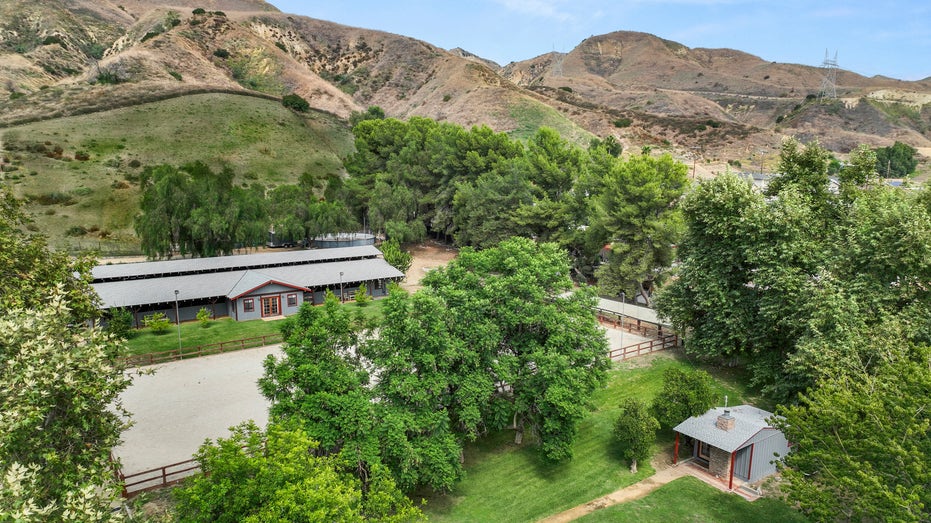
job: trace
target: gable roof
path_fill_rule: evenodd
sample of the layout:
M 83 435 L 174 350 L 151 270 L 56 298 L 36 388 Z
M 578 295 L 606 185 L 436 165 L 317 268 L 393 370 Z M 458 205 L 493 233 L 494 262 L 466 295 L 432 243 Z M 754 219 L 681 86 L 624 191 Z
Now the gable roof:
M 280 280 L 277 280 L 268 275 L 258 271 L 249 270 L 242 273 L 242 277 L 226 294 L 227 298 L 232 299 L 237 299 L 244 295 L 248 294 L 255 290 L 271 284 L 275 284 L 307 292 L 311 292 L 306 287 Z
M 169 260 L 107 265 L 100 265 L 92 269 L 92 276 L 95 282 L 100 283 L 111 280 L 141 278 L 152 278 L 190 274 L 197 274 L 244 270 L 293 265 L 331 262 L 380 257 L 381 253 L 375 246 L 363 246 L 259 253 L 253 254 L 202 258 L 188 258 Z
M 699 416 L 692 417 L 682 422 L 673 429 L 677 432 L 686 435 L 728 452 L 733 452 L 745 446 L 751 438 L 762 430 L 774 428 L 766 419 L 773 417 L 773 413 L 758 408 L 751 405 L 741 405 L 726 408 L 731 416 L 735 419 L 734 428 L 728 431 L 716 427 L 717 418 L 724 414 L 725 407 L 716 407 Z
M 102 300 L 101 308 L 128 307 L 156 304 L 173 304 L 175 299 L 174 289 L 179 290 L 178 300 L 226 299 L 236 289 L 243 289 L 237 285 L 244 277 L 247 270 L 210 273 L 175 275 L 154 278 L 118 280 L 91 284 Z M 381 258 L 372 258 L 323 263 L 315 263 L 264 268 L 260 271 L 251 271 L 265 276 L 265 281 L 273 281 L 298 288 L 308 288 L 335 287 L 341 281 L 346 284 L 386 279 L 400 279 L 405 275 Z M 260 278 L 249 277 L 248 281 L 259 284 Z

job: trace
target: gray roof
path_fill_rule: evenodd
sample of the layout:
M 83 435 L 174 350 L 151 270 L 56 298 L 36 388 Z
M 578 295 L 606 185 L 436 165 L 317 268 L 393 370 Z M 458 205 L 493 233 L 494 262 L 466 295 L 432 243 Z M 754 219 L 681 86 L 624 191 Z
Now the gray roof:
M 399 279 L 405 275 L 379 257 L 335 262 L 263 268 L 259 271 L 242 270 L 211 273 L 178 275 L 153 278 L 115 281 L 91 284 L 102 300 L 102 308 L 127 307 L 161 303 L 174 303 L 175 297 L 174 290 L 179 290 L 178 299 L 182 301 L 237 296 L 235 292 L 241 290 L 249 283 L 261 285 L 270 280 L 307 288 L 339 286 L 340 281 L 347 284 L 383 279 Z M 255 273 L 247 277 L 248 272 Z
M 717 418 L 724 413 L 725 407 L 715 407 L 700 416 L 691 417 L 674 427 L 675 431 L 691 437 L 728 452 L 733 452 L 743 447 L 751 438 L 762 430 L 773 427 L 767 420 L 774 414 L 750 405 L 740 405 L 727 408 L 731 416 L 735 418 L 735 424 L 733 429 L 726 431 L 717 427 L 716 422 Z
M 655 310 L 641 306 L 603 298 L 599 298 L 596 308 L 617 314 L 649 322 L 655 324 L 669 326 L 666 322 L 661 321 L 657 316 Z
M 239 281 L 225 294 L 229 298 L 237 298 L 243 294 L 247 294 L 256 289 L 262 287 L 271 282 L 279 283 L 288 287 L 293 287 L 301 290 L 303 286 L 286 281 L 276 279 L 262 272 L 252 270 L 248 270 L 243 273 Z
M 192 273 L 202 273 L 229 270 L 238 270 L 264 268 L 270 265 L 281 265 L 301 263 L 318 263 L 333 260 L 340 260 L 381 256 L 381 252 L 371 244 L 365 246 L 273 252 L 242 255 L 202 258 L 189 258 L 170 260 L 96 266 L 92 271 L 94 280 Z

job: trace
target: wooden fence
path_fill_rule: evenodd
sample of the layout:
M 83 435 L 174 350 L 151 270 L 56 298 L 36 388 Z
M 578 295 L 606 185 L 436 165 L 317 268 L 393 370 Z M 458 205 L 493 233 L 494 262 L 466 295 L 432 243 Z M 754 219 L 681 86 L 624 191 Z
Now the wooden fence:
M 261 336 L 179 349 L 136 355 L 128 356 L 122 360 L 126 367 L 136 367 L 209 355 L 235 351 L 263 346 L 282 342 L 282 337 L 280 333 L 274 333 Z
M 664 328 L 663 324 L 657 324 L 646 320 L 642 320 L 627 316 L 621 316 L 599 308 L 596 313 L 597 319 L 602 325 L 613 328 L 626 330 L 631 333 L 638 334 L 644 337 L 662 338 L 672 331 L 669 327 Z
M 117 478 L 123 485 L 122 496 L 127 499 L 147 491 L 162 488 L 179 482 L 187 477 L 200 472 L 200 465 L 193 459 L 175 463 L 169 465 L 127 475 L 124 475 L 121 471 L 117 471 Z
M 679 337 L 674 334 L 632 345 L 611 350 L 608 353 L 610 359 L 615 360 L 625 360 L 631 358 L 648 354 L 655 352 L 677 347 L 679 344 Z

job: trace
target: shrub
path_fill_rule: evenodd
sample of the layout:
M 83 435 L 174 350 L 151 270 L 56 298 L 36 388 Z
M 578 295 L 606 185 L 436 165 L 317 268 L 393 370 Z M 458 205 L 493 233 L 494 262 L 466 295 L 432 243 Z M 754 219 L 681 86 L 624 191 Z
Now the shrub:
M 219 58 L 224 59 L 229 58 L 230 54 L 229 51 L 223 48 L 219 48 L 219 49 L 214 50 L 213 55 Z
M 62 46 L 63 42 L 60 35 L 49 35 L 43 40 L 42 45 L 52 45 L 57 44 Z
M 65 231 L 65 235 L 71 237 L 85 236 L 88 232 L 87 229 L 82 226 L 72 226 Z
M 276 41 L 274 45 L 284 52 L 288 52 L 287 48 L 284 43 L 280 42 L 281 41 Z
M 309 103 L 305 99 L 300 96 L 294 93 L 286 95 L 282 98 L 282 105 L 289 108 L 299 112 L 306 112 L 309 108 Z
M 560 86 L 559 89 L 564 91 L 567 92 L 572 93 L 573 91 L 571 87 L 565 86 Z
M 373 299 L 367 292 L 367 288 L 364 284 L 360 284 L 357 291 L 355 295 L 355 300 L 358 306 L 363 307 L 368 305 Z
M 193 15 L 202 15 L 206 14 L 206 13 L 205 9 L 201 8 L 195 8 L 192 12 Z
M 201 327 L 205 328 L 209 327 L 211 318 L 211 313 L 206 307 L 202 307 L 197 313 L 196 317 Z
M 150 328 L 153 334 L 160 335 L 166 333 L 169 329 L 171 325 L 171 322 L 165 314 L 160 312 L 157 312 L 144 317 L 143 323 L 146 328 Z
M 74 155 L 74 159 L 80 161 L 86 161 L 90 159 L 89 155 L 86 151 L 80 150 L 76 151 Z
M 99 73 L 96 78 L 96 81 L 101 84 L 118 84 L 122 81 L 117 74 L 107 69 L 101 69 Z
M 130 168 L 138 168 L 141 166 L 141 162 L 137 159 L 132 159 L 128 164 Z
M 450 101 L 452 96 L 449 94 L 445 94 L 443 97 L 443 101 L 446 102 Z
M 632 124 L 632 120 L 630 118 L 624 117 L 625 118 L 620 118 L 614 121 L 613 123 L 615 127 L 620 128 L 624 128 L 628 127 Z
M 168 71 L 169 76 L 170 75 L 178 81 L 182 81 L 183 78 L 181 74 L 175 71 Z
M 132 314 L 128 309 L 120 307 L 110 310 L 110 318 L 107 326 L 107 330 L 114 335 L 123 339 L 127 339 L 130 335 L 132 331 L 132 324 L 133 318 Z
M 670 428 L 690 417 L 703 414 L 715 404 L 715 397 L 712 388 L 713 380 L 707 372 L 699 370 L 693 371 L 685 371 L 677 369 L 667 369 L 663 376 L 663 388 L 653 401 L 652 408 L 654 416 L 664 428 Z

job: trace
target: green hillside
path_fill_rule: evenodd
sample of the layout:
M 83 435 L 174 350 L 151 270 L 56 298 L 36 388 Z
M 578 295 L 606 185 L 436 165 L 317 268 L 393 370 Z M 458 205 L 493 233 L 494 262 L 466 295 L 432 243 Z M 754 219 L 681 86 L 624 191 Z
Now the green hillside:
M 131 224 L 138 207 L 138 177 L 145 167 L 165 163 L 178 165 L 200 159 L 216 170 L 229 166 L 236 174 L 236 183 L 262 183 L 269 187 L 295 181 L 303 172 L 342 173 L 341 158 L 352 150 L 352 137 L 346 122 L 331 114 L 316 112 L 298 115 L 272 100 L 229 94 L 199 94 L 109 111 L 0 129 L 1 182 L 10 185 L 18 197 L 30 197 L 29 209 L 36 217 L 35 228 L 48 236 L 54 247 L 74 249 L 99 249 L 103 255 L 109 252 L 132 252 L 138 249 Z

